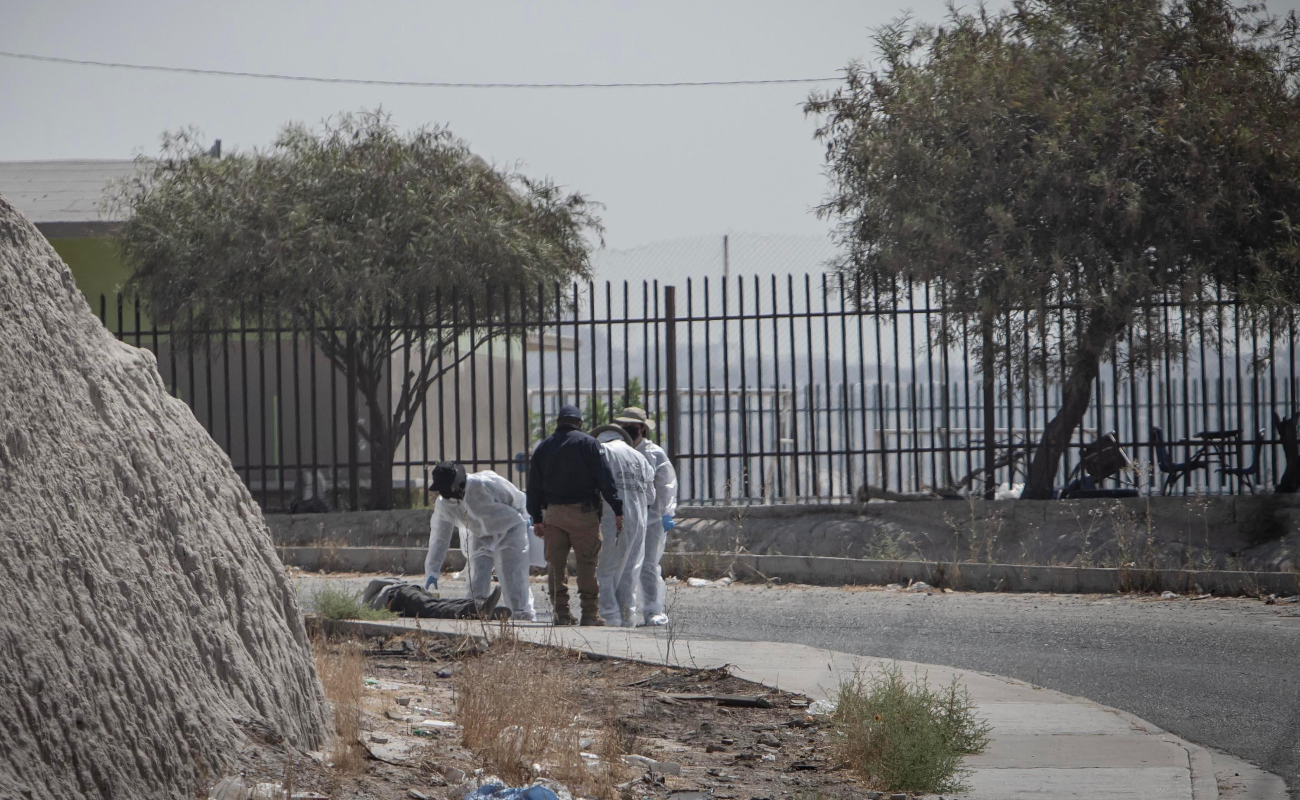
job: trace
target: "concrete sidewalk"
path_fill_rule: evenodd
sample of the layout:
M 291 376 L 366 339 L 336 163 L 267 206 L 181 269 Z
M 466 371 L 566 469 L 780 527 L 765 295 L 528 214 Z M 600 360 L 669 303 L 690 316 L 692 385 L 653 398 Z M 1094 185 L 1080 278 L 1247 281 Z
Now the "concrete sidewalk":
M 932 685 L 945 685 L 957 676 L 969 690 L 981 716 L 992 725 L 992 742 L 983 754 L 968 759 L 971 792 L 959 796 L 973 800 L 1086 797 L 1205 800 L 1220 797 L 1220 782 L 1226 798 L 1287 798 L 1282 780 L 1237 760 L 1184 741 L 1126 713 L 1004 677 L 931 665 L 897 662 L 910 677 L 915 672 L 926 676 Z M 888 661 L 788 644 L 671 638 L 666 629 L 566 628 L 526 624 L 513 626 L 522 639 L 602 655 L 707 669 L 728 664 L 737 676 L 823 701 L 843 677 L 857 668 L 869 669 Z M 398 620 L 391 623 L 353 623 L 376 632 L 419 630 L 456 634 L 482 635 L 486 629 L 480 624 L 432 620 Z

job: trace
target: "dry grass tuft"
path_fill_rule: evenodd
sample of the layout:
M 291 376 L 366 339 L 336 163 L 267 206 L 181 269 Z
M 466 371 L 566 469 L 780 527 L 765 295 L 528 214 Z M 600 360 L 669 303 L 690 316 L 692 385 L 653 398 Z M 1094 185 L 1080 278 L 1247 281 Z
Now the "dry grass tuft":
M 602 751 L 602 764 L 589 766 L 581 756 L 580 689 L 571 670 L 575 656 L 553 648 L 528 646 L 507 635 L 496 640 L 487 652 L 465 662 L 455 679 L 455 704 L 457 719 L 464 731 L 464 746 L 476 754 L 487 771 L 514 785 L 525 785 L 542 776 L 565 783 L 576 795 L 599 798 L 613 798 L 616 792 L 608 755 Z M 617 744 L 601 741 L 603 751 Z M 541 765 L 540 774 L 533 766 Z
M 336 767 L 348 773 L 360 772 L 364 767 L 366 755 L 363 746 L 360 742 L 362 715 L 365 688 L 364 679 L 365 663 L 364 644 L 354 641 L 330 641 L 322 637 L 313 639 L 313 648 L 318 674 L 334 713 L 335 738 L 330 753 L 330 759 Z

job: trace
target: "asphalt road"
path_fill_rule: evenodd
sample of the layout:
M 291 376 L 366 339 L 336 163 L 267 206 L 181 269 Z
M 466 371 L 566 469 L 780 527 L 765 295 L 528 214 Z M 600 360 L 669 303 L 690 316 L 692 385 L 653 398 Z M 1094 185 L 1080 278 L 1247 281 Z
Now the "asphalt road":
M 1225 751 L 1282 776 L 1293 790 L 1300 787 L 1300 604 L 1268 606 L 1257 600 L 1227 599 L 1206 600 L 957 593 L 925 595 L 877 590 L 733 585 L 723 588 L 669 587 L 669 610 L 679 637 L 788 642 L 834 650 L 977 670 L 1008 676 L 1128 711 L 1186 739 Z M 540 609 L 545 605 L 540 585 L 534 585 Z M 444 588 L 458 596 L 463 590 L 448 584 Z

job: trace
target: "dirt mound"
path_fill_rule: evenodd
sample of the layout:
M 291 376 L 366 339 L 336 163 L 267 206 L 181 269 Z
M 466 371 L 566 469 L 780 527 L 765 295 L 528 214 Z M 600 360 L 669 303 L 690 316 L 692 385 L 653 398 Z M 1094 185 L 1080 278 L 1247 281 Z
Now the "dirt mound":
M 181 401 L 168 396 L 149 352 L 118 343 L 93 316 L 67 268 L 34 226 L 0 197 L 0 798 L 191 798 L 222 776 L 255 728 L 307 749 L 319 746 L 325 731 L 324 701 L 298 607 L 259 511 L 224 455 Z

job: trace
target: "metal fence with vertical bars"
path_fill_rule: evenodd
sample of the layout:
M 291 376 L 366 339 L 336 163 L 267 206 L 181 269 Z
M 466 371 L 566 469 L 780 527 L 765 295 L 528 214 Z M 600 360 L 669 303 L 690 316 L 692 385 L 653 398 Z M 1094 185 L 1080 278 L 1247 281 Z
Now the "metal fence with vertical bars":
M 1061 387 L 1052 370 L 1006 366 L 990 376 L 979 374 L 977 331 L 938 335 L 947 314 L 925 286 L 867 299 L 851 296 L 827 274 L 686 279 L 684 285 L 662 286 L 652 275 L 637 283 L 588 282 L 556 287 L 504 287 L 487 301 L 529 311 L 489 323 L 439 354 L 446 362 L 396 451 L 391 471 L 399 505 L 422 505 L 429 466 L 445 458 L 506 474 L 522 486 L 532 448 L 552 428 L 559 405 L 575 403 L 594 421 L 605 421 L 624 404 L 644 405 L 678 467 L 682 503 L 831 502 L 851 500 L 863 484 L 897 492 L 936 490 L 977 493 L 1022 482 L 1028 454 L 1061 403 Z M 98 315 L 119 340 L 154 351 L 163 380 L 230 455 L 233 466 L 265 509 L 280 510 L 316 495 L 338 508 L 367 507 L 372 477 L 365 404 L 347 394 L 348 378 L 320 353 L 314 329 L 288 328 L 267 313 L 249 312 L 223 329 L 198 332 L 198 346 L 179 347 L 126 297 L 100 297 Z M 1097 376 L 1090 407 L 1057 474 L 1060 484 L 1075 471 L 1081 447 L 1110 432 L 1142 469 L 1137 476 L 1111 478 L 1153 493 L 1162 490 L 1161 460 L 1179 462 L 1216 432 L 1237 432 L 1216 443 L 1225 458 L 1192 471 L 1172 487 L 1177 492 L 1227 493 L 1274 483 L 1285 465 L 1273 419 L 1298 408 L 1294 319 L 1249 313 L 1228 298 L 1194 311 L 1174 300 L 1153 302 L 1139 310 L 1182 344 L 1137 370 L 1124 367 L 1127 341 L 1120 337 Z M 446 334 L 437 322 L 407 321 L 391 330 L 394 346 L 386 401 L 390 405 L 416 353 Z M 996 323 L 998 331 L 1022 331 L 1025 313 L 1011 308 Z M 1225 460 L 1248 472 L 1246 478 L 1217 470 Z M 1211 314 L 1210 324 L 1189 324 L 1191 314 Z M 535 292 L 555 302 L 523 302 Z M 1159 428 L 1166 458 L 1152 435 Z

